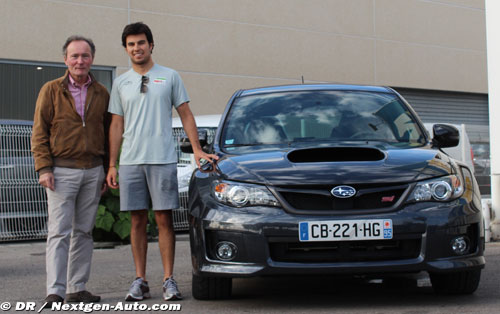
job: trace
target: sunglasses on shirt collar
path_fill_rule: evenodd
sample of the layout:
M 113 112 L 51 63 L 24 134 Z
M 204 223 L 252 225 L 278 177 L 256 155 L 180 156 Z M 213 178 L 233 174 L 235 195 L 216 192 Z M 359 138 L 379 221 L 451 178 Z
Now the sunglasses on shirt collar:
M 147 86 L 147 85 L 149 81 L 149 77 L 147 76 L 142 76 L 141 81 L 140 93 L 146 93 L 148 89 Z

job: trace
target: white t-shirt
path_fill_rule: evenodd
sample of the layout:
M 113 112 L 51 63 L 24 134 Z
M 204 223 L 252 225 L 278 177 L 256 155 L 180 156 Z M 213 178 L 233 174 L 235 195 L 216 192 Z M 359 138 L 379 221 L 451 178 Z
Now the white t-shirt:
M 120 165 L 155 164 L 177 163 L 177 158 L 172 131 L 172 108 L 189 101 L 189 98 L 179 74 L 172 69 L 155 64 L 144 76 L 148 76 L 147 91 L 140 94 L 142 76 L 132 69 L 121 75 L 114 81 L 110 97 L 109 112 L 124 117 L 124 128 L 122 149 L 120 159 Z

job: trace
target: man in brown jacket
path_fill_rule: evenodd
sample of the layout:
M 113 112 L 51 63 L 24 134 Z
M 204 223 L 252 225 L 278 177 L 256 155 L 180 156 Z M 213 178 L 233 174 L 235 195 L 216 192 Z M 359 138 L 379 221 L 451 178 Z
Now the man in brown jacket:
M 45 307 L 49 307 L 55 302 L 62 302 L 65 297 L 67 302 L 97 302 L 101 299 L 87 291 L 85 285 L 89 278 L 93 246 L 92 231 L 101 194 L 105 189 L 103 165 L 107 165 L 106 156 L 106 136 L 109 125 L 108 109 L 109 93 L 89 72 L 95 55 L 95 47 L 91 39 L 80 36 L 70 36 L 63 47 L 63 56 L 68 69 L 63 77 L 46 83 L 40 91 L 35 110 L 32 143 L 32 150 L 35 161 L 35 167 L 39 174 L 39 183 L 46 188 L 48 203 L 48 233 L 46 254 L 47 292 Z

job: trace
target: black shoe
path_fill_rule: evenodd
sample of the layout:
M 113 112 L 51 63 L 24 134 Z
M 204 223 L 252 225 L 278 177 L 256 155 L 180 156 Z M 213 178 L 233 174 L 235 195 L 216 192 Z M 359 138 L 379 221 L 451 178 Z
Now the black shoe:
M 53 303 L 62 303 L 64 300 L 65 299 L 60 296 L 55 294 L 50 294 L 44 299 L 45 304 L 43 308 L 51 308 Z
M 94 295 L 87 291 L 79 291 L 81 292 L 73 293 L 68 293 L 66 296 L 66 301 L 69 302 L 78 302 L 89 303 L 98 302 L 102 299 L 100 298 L 102 297 Z

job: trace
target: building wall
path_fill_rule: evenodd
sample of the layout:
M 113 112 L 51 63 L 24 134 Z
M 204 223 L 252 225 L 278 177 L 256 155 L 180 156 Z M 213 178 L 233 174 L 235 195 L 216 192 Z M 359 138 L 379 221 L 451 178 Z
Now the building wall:
M 97 48 L 94 65 L 115 66 L 117 76 L 127 70 L 130 65 L 121 43 L 121 33 L 124 26 L 129 22 L 143 21 L 152 28 L 155 41 L 153 56 L 155 62 L 174 68 L 181 74 L 192 100 L 191 107 L 195 114 L 221 113 L 233 91 L 241 88 L 302 82 L 302 76 L 306 82 L 330 82 L 372 84 L 411 88 L 478 93 L 487 93 L 485 26 L 484 1 L 479 0 L 144 0 L 0 0 L 0 26 L 1 31 L 0 59 L 54 62 L 62 62 L 61 46 L 69 35 L 80 34 L 93 38 Z

